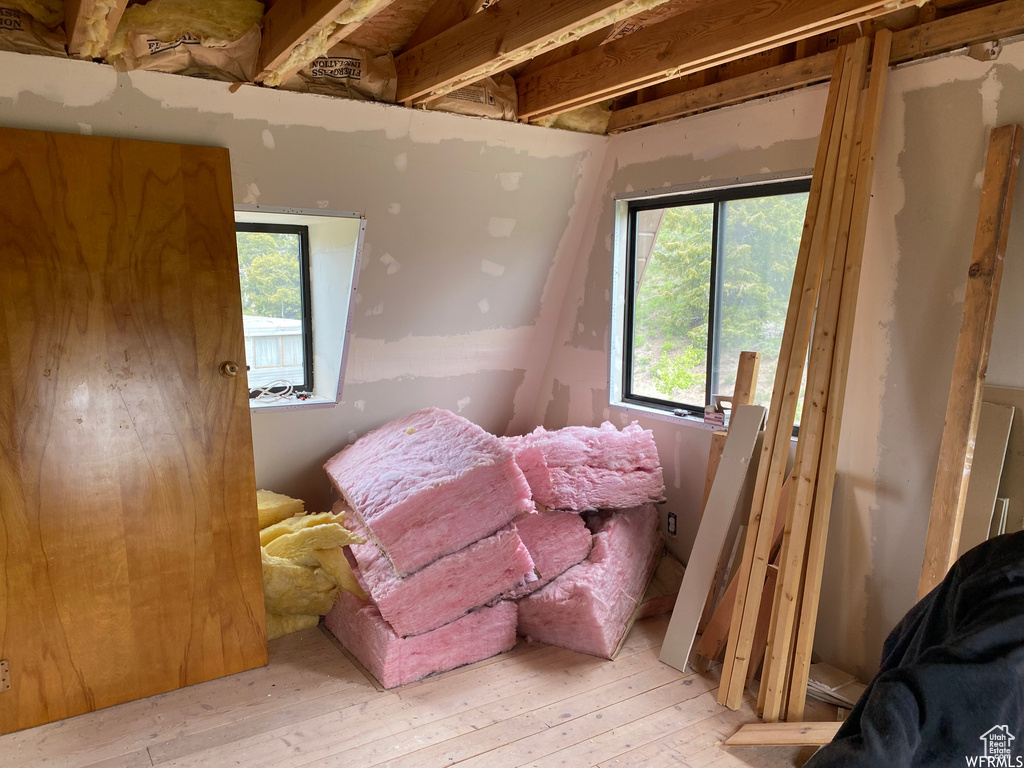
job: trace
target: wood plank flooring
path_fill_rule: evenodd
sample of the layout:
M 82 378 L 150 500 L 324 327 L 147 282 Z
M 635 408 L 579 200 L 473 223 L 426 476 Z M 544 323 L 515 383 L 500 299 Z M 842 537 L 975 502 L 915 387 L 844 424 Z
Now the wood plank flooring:
M 225 766 L 292 768 L 381 766 L 415 768 L 456 765 L 462 768 L 588 768 L 711 766 L 717 768 L 801 766 L 814 750 L 806 748 L 727 748 L 720 744 L 743 723 L 755 721 L 750 693 L 740 710 L 734 713 L 715 703 L 719 672 L 683 674 L 657 661 L 669 617 L 641 620 L 634 627 L 614 663 L 525 641 L 506 654 L 385 693 L 372 684 L 322 629 L 311 629 L 270 642 L 270 666 L 1 737 L 0 762 L 5 768 L 125 768 Z M 811 702 L 807 719 L 834 719 L 836 709 Z

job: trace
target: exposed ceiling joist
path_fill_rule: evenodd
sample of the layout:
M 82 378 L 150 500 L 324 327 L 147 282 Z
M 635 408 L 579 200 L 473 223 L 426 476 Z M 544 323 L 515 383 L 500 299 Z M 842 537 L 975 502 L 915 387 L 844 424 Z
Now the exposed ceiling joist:
M 127 5 L 127 0 L 114 0 L 113 4 L 100 2 L 100 0 L 65 0 L 65 27 L 68 39 L 68 52 L 70 56 L 88 58 L 100 58 L 106 56 L 115 31 Z
M 472 16 L 482 9 L 488 0 L 437 0 L 431 7 L 404 47 L 405 50 L 410 50 L 424 43 Z
M 264 17 L 257 81 L 275 85 L 285 81 L 318 56 L 362 27 L 369 19 L 389 6 L 395 0 L 298 0 L 298 2 L 276 2 Z
M 830 78 L 835 62 L 836 52 L 830 51 L 807 58 L 789 62 L 763 70 L 687 91 L 613 112 L 608 128 L 609 133 L 615 133 L 653 123 L 672 119 L 715 107 L 733 104 L 789 89 L 820 82 Z
M 695 71 L 893 11 L 898 3 L 887 0 L 717 0 L 608 44 L 521 78 L 518 84 L 520 117 L 535 118 L 559 113 L 590 104 Z
M 300 0 L 296 2 L 276 2 L 264 16 L 257 80 L 261 79 L 284 63 L 295 47 L 322 30 L 351 6 L 351 0 Z
M 676 118 L 708 109 L 733 104 L 785 90 L 828 80 L 836 52 L 830 51 L 713 84 L 675 94 L 613 112 L 608 130 L 614 133 Z M 974 44 L 1024 34 L 1024 0 L 1009 0 L 1003 2 L 920 24 L 894 33 L 890 61 L 893 65 Z
M 404 53 L 395 60 L 398 73 L 398 100 L 404 102 L 423 102 L 432 94 L 447 87 L 477 80 L 522 58 L 528 58 L 568 42 L 564 37 L 631 5 L 633 0 L 501 0 L 435 37 Z

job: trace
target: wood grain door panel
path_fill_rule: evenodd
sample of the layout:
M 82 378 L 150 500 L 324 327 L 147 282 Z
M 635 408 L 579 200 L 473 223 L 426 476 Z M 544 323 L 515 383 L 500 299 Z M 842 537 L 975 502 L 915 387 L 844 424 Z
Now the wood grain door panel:
M 244 376 L 229 379 L 219 374 L 221 361 L 243 361 L 244 353 L 228 153 L 221 149 L 0 129 L 0 646 L 0 657 L 10 662 L 12 689 L 0 694 L 0 731 L 7 732 L 266 664 L 266 650 L 248 397 Z

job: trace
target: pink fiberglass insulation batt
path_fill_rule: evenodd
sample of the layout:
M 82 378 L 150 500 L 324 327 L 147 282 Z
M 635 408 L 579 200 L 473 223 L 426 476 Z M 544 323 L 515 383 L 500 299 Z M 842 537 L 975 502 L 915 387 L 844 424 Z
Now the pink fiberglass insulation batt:
M 552 511 L 529 515 L 524 515 L 516 519 L 516 525 L 519 535 L 533 559 L 539 579 L 516 587 L 506 596 L 512 599 L 523 597 L 538 590 L 571 567 L 585 560 L 591 552 L 592 537 L 581 516 L 573 512 Z
M 660 502 L 665 495 L 662 471 L 652 432 L 634 423 L 620 431 L 607 421 L 598 427 L 568 427 L 555 431 L 548 431 L 541 427 L 524 436 L 503 438 L 504 442 L 510 447 L 532 490 L 535 501 L 551 509 L 578 510 L 631 508 L 649 502 Z
M 397 578 L 379 549 L 372 542 L 350 546 L 367 590 L 383 617 L 400 637 L 422 634 L 453 621 L 474 608 L 484 605 L 527 580 L 535 581 L 533 560 L 517 533 L 515 526 L 509 526 L 453 554 L 441 558 L 404 578 Z M 356 521 L 347 522 L 361 536 L 363 531 Z
M 373 604 L 343 591 L 332 609 L 325 618 L 325 625 L 344 646 L 388 689 L 415 681 L 427 676 L 478 661 L 508 650 L 516 644 L 517 609 L 515 603 L 501 602 L 493 606 L 476 610 L 455 621 L 429 632 L 406 638 L 398 637 Z
M 596 514 L 590 523 L 594 532 L 593 550 L 587 560 L 569 570 L 542 589 L 519 601 L 519 634 L 534 640 L 605 658 L 612 658 L 636 606 L 641 599 L 662 549 L 662 543 L 658 533 L 658 516 L 654 506 L 649 504 L 633 509 Z
M 500 440 L 467 420 L 443 409 L 427 408 L 368 433 L 328 461 L 324 468 L 359 520 L 390 561 L 397 575 L 405 576 L 435 560 L 496 532 L 519 514 L 533 509 L 529 487 L 508 449 Z

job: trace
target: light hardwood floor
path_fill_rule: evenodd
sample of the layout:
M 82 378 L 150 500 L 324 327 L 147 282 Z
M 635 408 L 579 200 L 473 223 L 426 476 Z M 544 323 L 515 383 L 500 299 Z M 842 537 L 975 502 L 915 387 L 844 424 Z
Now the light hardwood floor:
M 423 768 L 446 766 L 497 768 L 517 766 L 583 768 L 694 766 L 722 768 L 800 766 L 814 750 L 789 748 L 727 748 L 719 744 L 745 722 L 755 720 L 751 693 L 738 713 L 716 704 L 717 673 L 683 674 L 657 661 L 667 616 L 637 622 L 616 661 L 610 662 L 547 646 L 522 642 L 509 653 L 388 692 L 377 689 L 321 628 L 304 631 L 270 642 L 270 666 L 1 737 L 0 764 L 6 768 L 61 766 L 67 768 L 211 767 L 230 766 L 289 768 L 308 766 Z M 808 719 L 834 719 L 836 709 L 809 705 Z

